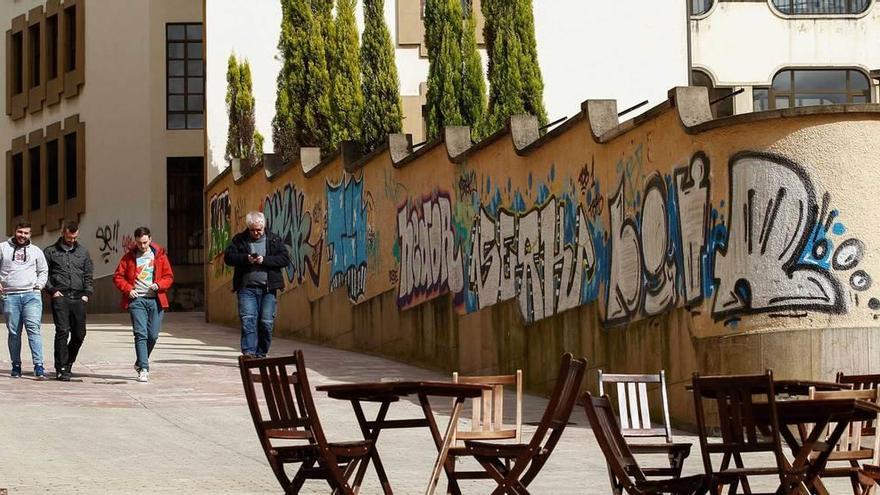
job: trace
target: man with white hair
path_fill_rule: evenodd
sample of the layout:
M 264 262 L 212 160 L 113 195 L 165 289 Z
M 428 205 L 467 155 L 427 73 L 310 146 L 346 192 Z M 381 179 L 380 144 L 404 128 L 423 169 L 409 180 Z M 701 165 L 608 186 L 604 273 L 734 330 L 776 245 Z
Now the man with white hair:
M 228 265 L 234 267 L 233 284 L 233 291 L 238 294 L 238 307 L 241 324 L 241 351 L 244 356 L 264 357 L 269 353 L 276 310 L 276 291 L 284 288 L 284 282 L 281 270 L 291 262 L 286 247 L 279 236 L 266 230 L 265 218 L 262 212 L 253 211 L 246 214 L 247 229 L 235 235 L 224 251 L 224 262 Z

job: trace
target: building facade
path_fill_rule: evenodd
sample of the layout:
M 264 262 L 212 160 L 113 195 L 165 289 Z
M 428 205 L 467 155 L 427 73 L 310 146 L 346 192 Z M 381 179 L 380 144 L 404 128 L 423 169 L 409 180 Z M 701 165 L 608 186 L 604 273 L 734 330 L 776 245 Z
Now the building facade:
M 713 106 L 713 112 L 719 116 L 756 111 L 813 105 L 878 102 L 877 70 L 880 66 L 880 7 L 875 0 L 755 0 L 749 1 L 691 0 L 691 55 L 694 83 L 714 88 L 712 94 L 717 98 L 738 90 L 742 92 Z
M 79 221 L 82 243 L 89 249 L 95 265 L 96 289 L 91 311 L 117 311 L 120 299 L 110 277 L 138 225 L 150 226 L 155 241 L 168 248 L 178 282 L 173 298 L 176 308 L 200 307 L 203 253 L 202 186 L 204 182 L 204 111 L 203 6 L 199 0 L 26 0 L 0 3 L 0 22 L 6 23 L 6 50 L 0 50 L 0 65 L 6 69 L 6 113 L 0 121 L 0 140 L 6 151 L 5 173 L 0 175 L 0 188 L 7 199 L 0 204 L 5 233 L 10 234 L 16 222 L 26 218 L 33 226 L 33 242 L 43 248 L 57 240 L 64 221 Z

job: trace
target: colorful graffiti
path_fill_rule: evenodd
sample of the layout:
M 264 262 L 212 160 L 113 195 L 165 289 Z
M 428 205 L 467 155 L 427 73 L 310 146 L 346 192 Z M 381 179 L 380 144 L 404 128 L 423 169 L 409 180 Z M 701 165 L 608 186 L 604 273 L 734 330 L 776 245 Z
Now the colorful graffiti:
M 330 292 L 345 286 L 351 302 L 357 302 L 364 297 L 367 271 L 367 237 L 368 231 L 366 209 L 364 201 L 364 187 L 362 178 L 345 177 L 337 184 L 327 183 L 326 189 L 327 199 L 327 238 L 328 258 L 330 265 Z
M 311 242 L 313 226 L 312 215 L 305 207 L 305 198 L 303 193 L 292 184 L 287 184 L 264 199 L 262 210 L 266 218 L 267 228 L 280 237 L 287 248 L 290 258 L 290 265 L 285 269 L 288 282 L 293 286 L 299 286 L 309 281 L 316 287 L 319 283 L 321 267 L 320 256 L 323 240 L 320 236 L 316 242 Z
M 231 206 L 229 193 L 228 189 L 217 195 L 213 195 L 210 200 L 210 242 L 208 254 L 208 258 L 212 259 L 221 254 L 231 239 Z
M 397 222 L 398 235 L 396 253 L 399 263 L 397 304 L 401 309 L 405 309 L 448 292 L 461 293 L 464 284 L 460 248 L 456 243 L 452 221 L 452 210 L 449 195 L 444 193 L 435 193 L 423 199 L 421 204 L 407 202 L 398 209 Z

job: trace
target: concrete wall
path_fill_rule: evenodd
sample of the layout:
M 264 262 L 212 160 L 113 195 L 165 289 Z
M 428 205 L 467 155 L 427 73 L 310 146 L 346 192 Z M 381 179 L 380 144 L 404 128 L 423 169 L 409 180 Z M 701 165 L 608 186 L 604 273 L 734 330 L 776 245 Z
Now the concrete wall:
M 212 242 L 206 289 L 209 321 L 237 326 L 230 272 L 219 255 L 231 232 L 242 231 L 245 212 L 259 208 L 266 214 L 270 228 L 284 238 L 292 258 L 276 321 L 276 332 L 344 348 L 386 355 L 425 366 L 468 373 L 524 370 L 528 389 L 548 391 L 562 351 L 585 355 L 592 369 L 639 372 L 667 369 L 675 418 L 689 422 L 692 408 L 683 394 L 691 373 L 737 373 L 774 368 L 777 376 L 831 379 L 835 371 L 880 371 L 877 336 L 880 293 L 870 280 L 880 272 L 872 199 L 880 193 L 876 170 L 880 133 L 880 105 L 816 107 L 748 114 L 712 121 L 705 88 L 677 88 L 669 100 L 636 119 L 618 124 L 613 101 L 589 101 L 580 115 L 537 141 L 533 120 L 516 118 L 509 129 L 472 146 L 450 127 L 445 137 L 412 153 L 393 135 L 390 147 L 356 161 L 336 155 L 304 173 L 302 163 L 269 177 L 260 168 L 246 178 L 223 174 L 207 187 Z
M 85 21 L 85 82 L 78 95 L 16 121 L 4 117 L 0 123 L 0 143 L 8 149 L 12 139 L 76 114 L 85 125 L 85 165 L 86 208 L 80 219 L 81 243 L 88 247 L 95 265 L 96 288 L 109 294 L 96 295 L 91 311 L 113 311 L 119 308 L 119 296 L 109 279 L 124 251 L 124 246 L 137 226 L 151 226 L 154 240 L 164 245 L 166 241 L 166 158 L 170 156 L 202 156 L 204 152 L 204 134 L 202 130 L 167 131 L 165 123 L 165 23 L 170 22 L 201 22 L 203 5 L 197 0 L 153 0 L 146 2 L 135 0 L 88 0 Z M 8 20 L 45 2 L 30 0 L 1 3 L 0 19 Z M 36 244 L 44 248 L 60 237 L 60 229 L 56 228 L 33 238 Z M 6 173 L 0 175 L 0 191 L 6 192 Z M 6 49 L 0 51 L 0 66 L 5 67 Z M 5 218 L 6 201 L 0 203 L 0 218 Z

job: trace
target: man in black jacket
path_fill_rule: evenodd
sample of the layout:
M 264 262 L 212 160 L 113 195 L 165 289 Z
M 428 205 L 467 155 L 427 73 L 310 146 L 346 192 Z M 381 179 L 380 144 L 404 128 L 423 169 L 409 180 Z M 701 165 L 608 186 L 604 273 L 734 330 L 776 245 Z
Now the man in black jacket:
M 284 288 L 282 269 L 290 263 L 288 252 L 280 237 L 271 232 L 267 232 L 265 226 L 265 218 L 262 212 L 254 211 L 246 215 L 247 230 L 236 234 L 224 252 L 224 263 L 234 267 L 233 282 L 233 291 L 238 293 L 238 306 L 241 323 L 241 354 L 259 357 L 265 357 L 269 352 L 276 309 L 276 291 Z
M 54 359 L 57 380 L 70 381 L 71 369 L 86 336 L 86 305 L 93 290 L 93 265 L 88 250 L 78 243 L 79 229 L 77 222 L 69 222 L 64 225 L 61 237 L 44 251 L 48 266 L 48 280 L 45 289 L 51 298 L 51 304 L 55 328 Z

